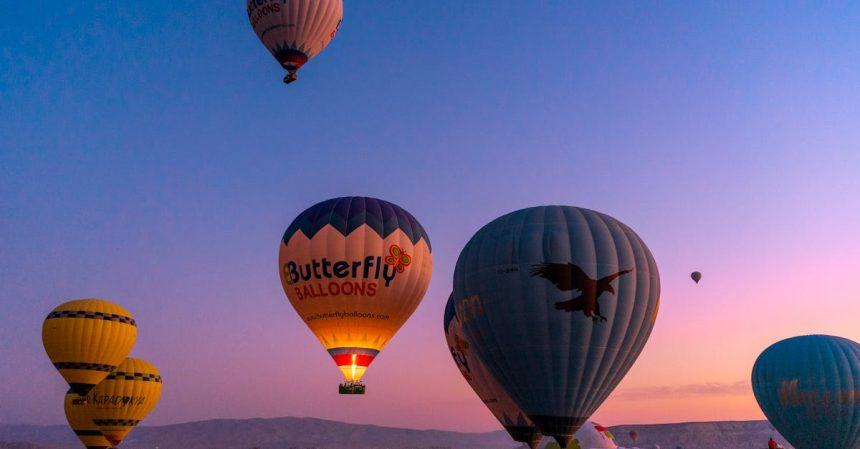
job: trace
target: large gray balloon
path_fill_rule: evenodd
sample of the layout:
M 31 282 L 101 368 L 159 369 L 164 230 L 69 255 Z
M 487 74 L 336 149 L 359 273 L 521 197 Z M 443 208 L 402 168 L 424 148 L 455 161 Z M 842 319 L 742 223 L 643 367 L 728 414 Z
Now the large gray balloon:
M 648 339 L 658 312 L 660 289 L 658 270 L 651 253 L 633 230 L 612 217 L 590 210 L 566 206 L 546 206 L 520 210 L 498 218 L 477 232 L 459 255 L 454 276 L 454 301 L 465 332 L 483 364 L 544 435 L 553 436 L 564 448 L 577 430 L 609 395 L 632 366 Z

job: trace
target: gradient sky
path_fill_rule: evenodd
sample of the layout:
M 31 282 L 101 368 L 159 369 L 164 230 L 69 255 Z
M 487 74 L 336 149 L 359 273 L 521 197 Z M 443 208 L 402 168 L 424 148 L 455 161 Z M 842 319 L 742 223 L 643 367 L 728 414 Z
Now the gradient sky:
M 655 330 L 639 361 L 595 417 L 607 424 L 762 418 L 748 384 L 755 357 L 772 342 L 801 333 L 829 333 L 860 340 L 860 9 L 857 2 L 643 2 L 399 1 L 347 0 L 344 23 L 334 44 L 302 70 L 299 83 L 282 86 L 282 72 L 251 31 L 241 1 L 149 1 L 143 2 L 3 2 L 0 6 L 0 401 L 1 423 L 60 423 L 64 384 L 41 349 L 40 326 L 49 309 L 70 298 L 97 296 L 120 302 L 137 316 L 140 333 L 133 355 L 154 361 L 166 379 L 163 399 L 146 423 L 160 424 L 220 417 L 309 416 L 383 425 L 480 431 L 500 428 L 462 379 L 445 346 L 440 323 L 456 257 L 467 240 L 481 225 L 511 210 L 542 204 L 573 204 L 609 213 L 634 228 L 650 247 L 662 271 L 663 301 Z M 340 195 L 371 195 L 393 201 L 413 213 L 426 226 L 433 244 L 436 271 L 424 302 L 368 371 L 366 397 L 338 396 L 339 371 L 286 301 L 277 277 L 277 248 L 283 230 L 300 211 L 321 200 Z M 705 274 L 698 287 L 687 276 L 696 268 Z

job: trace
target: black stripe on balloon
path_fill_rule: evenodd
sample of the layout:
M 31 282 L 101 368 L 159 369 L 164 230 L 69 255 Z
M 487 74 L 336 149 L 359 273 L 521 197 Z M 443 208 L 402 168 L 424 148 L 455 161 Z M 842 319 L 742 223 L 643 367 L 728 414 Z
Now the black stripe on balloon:
M 111 419 L 94 419 L 93 421 L 96 425 L 101 426 L 136 426 L 141 420 L 133 420 Z
M 121 315 L 101 312 L 85 311 L 77 310 L 79 311 L 69 311 L 66 310 L 62 311 L 52 311 L 45 319 L 73 318 L 98 319 L 129 324 L 136 327 L 136 323 L 133 318 Z
M 103 435 L 101 431 L 97 430 L 75 430 L 75 434 L 79 436 L 101 436 Z
M 162 378 L 159 374 L 144 373 L 130 372 L 114 371 L 105 378 L 108 380 L 113 380 L 117 379 L 124 380 L 137 380 L 146 382 L 149 381 L 158 383 L 162 383 Z
M 80 362 L 58 362 L 53 364 L 57 370 L 69 369 L 70 370 L 80 370 L 99 371 L 110 372 L 117 367 L 113 365 L 101 364 L 88 363 Z

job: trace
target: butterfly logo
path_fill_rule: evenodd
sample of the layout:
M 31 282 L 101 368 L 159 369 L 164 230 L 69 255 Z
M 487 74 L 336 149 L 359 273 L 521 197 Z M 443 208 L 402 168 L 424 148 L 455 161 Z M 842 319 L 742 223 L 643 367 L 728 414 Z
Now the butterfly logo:
M 398 273 L 402 273 L 406 267 L 410 265 L 412 261 L 411 256 L 408 254 L 401 248 L 397 245 L 391 245 L 389 249 L 389 256 L 386 256 L 385 263 L 395 268 Z

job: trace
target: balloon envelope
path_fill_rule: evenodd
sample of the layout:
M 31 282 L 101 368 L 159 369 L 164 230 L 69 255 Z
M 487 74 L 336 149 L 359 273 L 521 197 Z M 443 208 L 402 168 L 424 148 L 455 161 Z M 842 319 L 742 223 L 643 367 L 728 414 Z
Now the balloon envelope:
M 248 0 L 246 5 L 249 21 L 260 40 L 285 70 L 291 74 L 284 81 L 289 82 L 295 79 L 295 72 L 307 62 L 321 52 L 336 35 L 343 17 L 343 0 Z
M 475 355 L 462 330 L 462 325 L 456 315 L 452 294 L 446 304 L 443 322 L 443 326 L 450 353 L 462 375 L 478 396 L 509 434 L 514 441 L 525 443 L 534 449 L 541 443 L 542 436 L 537 429 L 491 376 Z
M 162 378 L 156 367 L 147 361 L 128 357 L 109 375 L 91 391 L 87 397 L 87 405 L 94 422 L 112 445 L 118 445 L 151 411 L 160 399 L 162 388 Z
M 696 271 L 692 273 L 691 274 L 691 279 L 695 281 L 698 284 L 702 277 L 702 275 L 700 272 Z
M 104 436 L 97 425 L 93 421 L 93 417 L 85 399 L 70 389 L 66 394 L 64 400 L 64 411 L 69 425 L 83 445 L 89 449 L 107 449 L 111 447 L 111 444 Z
M 291 304 L 331 356 L 348 381 L 359 381 L 369 365 L 414 311 L 426 292 L 432 272 L 432 257 L 429 239 L 423 228 L 413 216 L 398 206 L 379 199 L 363 197 L 345 197 L 324 201 L 302 212 L 287 229 L 280 244 L 279 269 L 283 288 Z
M 783 437 L 797 449 L 860 449 L 860 369 L 860 344 L 837 336 L 812 335 L 786 339 L 767 348 L 756 360 L 752 374 L 752 386 L 757 401 L 763 412 Z
M 626 225 L 606 215 L 590 210 L 566 206 L 546 206 L 520 210 L 498 218 L 477 232 L 459 255 L 454 276 L 454 297 L 456 309 L 472 347 L 486 368 L 544 435 L 554 436 L 563 446 L 614 389 L 634 363 L 651 333 L 658 311 L 660 287 L 657 267 L 650 252 L 640 238 Z
M 632 431 L 628 433 L 630 437 L 635 443 L 638 438 L 638 434 L 636 431 Z
M 75 393 L 83 396 L 102 380 L 121 363 L 130 352 L 136 339 L 137 331 L 135 320 L 129 311 L 118 305 L 101 299 L 81 299 L 67 302 L 55 308 L 44 320 L 42 331 L 43 345 L 51 361 Z

